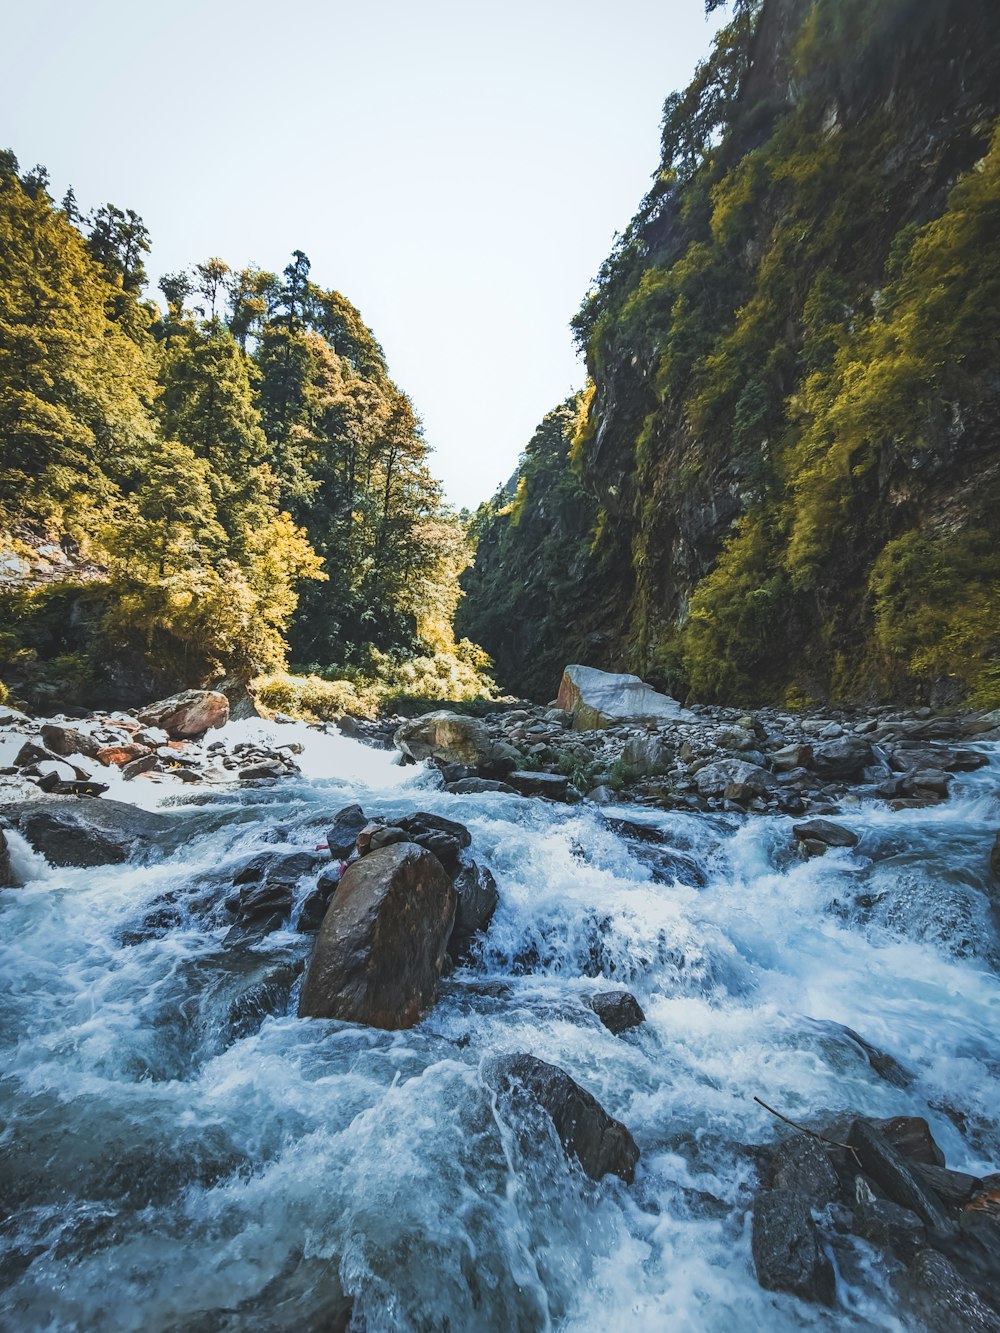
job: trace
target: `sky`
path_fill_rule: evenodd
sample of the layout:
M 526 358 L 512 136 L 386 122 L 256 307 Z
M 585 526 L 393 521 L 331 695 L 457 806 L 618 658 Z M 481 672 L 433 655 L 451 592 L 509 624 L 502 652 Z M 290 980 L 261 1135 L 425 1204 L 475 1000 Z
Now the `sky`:
M 585 381 L 568 325 L 614 240 L 634 212 L 657 165 L 662 102 L 706 55 L 719 15 L 706 22 L 702 0 L 502 0 L 286 0 L 282 5 L 246 0 L 27 0 L 6 7 L 4 79 L 0 85 L 0 136 L 25 166 L 46 164 L 57 199 L 71 182 L 83 210 L 108 201 L 140 213 L 152 235 L 151 279 L 217 254 L 235 267 L 252 262 L 279 272 L 297 247 L 310 256 L 314 281 L 340 291 L 356 305 L 386 352 L 391 375 L 413 400 L 433 451 L 431 466 L 453 504 L 472 508 L 508 479 L 540 418 Z

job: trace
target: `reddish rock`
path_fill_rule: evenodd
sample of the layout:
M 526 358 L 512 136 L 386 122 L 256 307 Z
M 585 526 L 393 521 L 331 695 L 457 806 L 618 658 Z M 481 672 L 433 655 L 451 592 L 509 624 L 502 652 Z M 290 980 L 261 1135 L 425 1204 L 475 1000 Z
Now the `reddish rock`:
M 148 756 L 152 753 L 148 747 L 132 743 L 124 743 L 119 745 L 104 746 L 98 749 L 95 757 L 104 765 L 122 767 L 137 759 Z

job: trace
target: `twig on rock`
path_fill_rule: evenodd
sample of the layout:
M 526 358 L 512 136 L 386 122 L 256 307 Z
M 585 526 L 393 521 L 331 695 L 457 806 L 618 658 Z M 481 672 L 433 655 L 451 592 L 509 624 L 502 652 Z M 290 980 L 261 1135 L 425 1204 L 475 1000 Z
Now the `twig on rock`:
M 828 1145 L 837 1147 L 850 1153 L 854 1158 L 859 1168 L 863 1170 L 862 1164 L 855 1149 L 849 1144 L 837 1141 L 792 1120 L 766 1103 L 755 1094 L 753 1100 L 772 1115 L 804 1134 Z

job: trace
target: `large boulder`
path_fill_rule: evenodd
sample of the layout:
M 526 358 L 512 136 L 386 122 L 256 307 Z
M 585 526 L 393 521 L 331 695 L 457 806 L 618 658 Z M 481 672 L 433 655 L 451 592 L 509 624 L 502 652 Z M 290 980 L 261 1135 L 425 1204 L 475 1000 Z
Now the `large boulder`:
M 163 728 L 174 740 L 202 736 L 208 730 L 224 726 L 229 719 L 229 700 L 220 691 L 191 689 L 174 695 L 149 705 L 139 715 L 139 720 L 143 725 Z
M 40 733 L 42 741 L 49 751 L 59 756 L 80 755 L 95 758 L 101 745 L 93 737 L 74 728 L 54 723 L 47 723 L 41 727 Z
M 562 1069 L 528 1054 L 519 1053 L 496 1057 L 486 1065 L 483 1072 L 485 1081 L 498 1095 L 511 1098 L 515 1103 L 521 1099 L 546 1113 L 568 1155 L 576 1158 L 587 1175 L 597 1181 L 610 1172 L 631 1184 L 640 1152 L 626 1126 L 609 1115 L 595 1098 Z
M 484 772 L 506 773 L 514 768 L 519 757 L 512 748 L 492 738 L 485 723 L 478 719 L 446 710 L 439 710 L 404 722 L 394 733 L 394 745 L 413 761 L 432 760 L 440 764 L 455 765 Z
M 148 859 L 161 848 L 164 835 L 174 827 L 170 816 L 142 810 L 124 803 L 104 800 L 77 801 L 65 797 L 7 806 L 0 812 L 52 866 L 84 867 Z
M 645 1014 L 635 996 L 629 992 L 624 990 L 594 992 L 583 997 L 584 1002 L 597 1016 L 602 1024 L 615 1035 L 619 1035 L 628 1030 L 641 1025 L 645 1022 Z
M 389 1029 L 413 1027 L 435 998 L 449 940 L 455 920 L 457 896 L 449 878 L 436 855 L 412 843 L 404 842 L 378 848 L 348 868 L 324 917 L 302 989 L 298 1012 L 300 1017 L 334 1018 Z
M 574 728 L 578 730 L 602 729 L 624 722 L 693 722 L 696 718 L 675 700 L 658 692 L 635 675 L 609 673 L 574 663 L 565 668 L 557 697 L 557 706 L 571 714 Z
M 16 883 L 8 841 L 2 828 L 0 828 L 0 889 L 14 887 Z

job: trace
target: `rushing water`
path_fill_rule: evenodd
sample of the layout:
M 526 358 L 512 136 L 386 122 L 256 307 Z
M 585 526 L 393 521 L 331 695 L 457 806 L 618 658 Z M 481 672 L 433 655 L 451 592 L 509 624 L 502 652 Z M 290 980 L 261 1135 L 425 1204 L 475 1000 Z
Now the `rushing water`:
M 10 1216 L 0 1231 L 0 1319 L 7 1330 L 316 1330 L 332 1327 L 350 1298 L 368 1330 L 711 1330 L 908 1327 L 865 1245 L 838 1274 L 838 1308 L 827 1312 L 758 1288 L 750 1259 L 749 1208 L 755 1168 L 745 1145 L 772 1140 L 781 1128 L 753 1099 L 755 1094 L 799 1120 L 851 1112 L 926 1115 L 952 1166 L 982 1174 L 1000 1161 L 1000 947 L 988 900 L 988 851 L 1000 819 L 997 763 L 960 779 L 948 804 L 899 814 L 879 806 L 848 808 L 840 820 L 863 835 L 859 847 L 803 863 L 790 854 L 791 820 L 567 807 L 496 794 L 458 797 L 437 792 L 431 775 L 349 741 L 282 726 L 306 742 L 302 781 L 167 807 L 178 829 L 151 865 L 54 871 L 13 839 L 28 886 L 0 894 L 1 1190 Z M 224 947 L 225 925 L 205 904 L 226 894 L 234 869 L 266 848 L 313 849 L 337 809 L 355 799 L 379 816 L 428 809 L 468 824 L 476 858 L 494 869 L 502 899 L 479 960 L 444 982 L 439 1003 L 418 1028 L 401 1034 L 294 1017 L 295 996 L 259 1025 L 234 1019 L 233 1001 L 258 980 L 307 955 L 312 939 L 282 930 L 249 947 Z M 564 1067 L 631 1129 L 643 1153 L 634 1186 L 589 1180 L 551 1143 L 531 1152 L 497 1112 L 478 1072 L 489 1053 L 523 1049 Z M 641 847 L 610 830 L 604 814 L 626 816 L 664 830 L 682 855 L 675 885 L 655 882 Z M 626 984 L 641 1000 L 648 1023 L 615 1038 L 580 1000 L 586 991 Z M 905 1087 L 884 1080 L 845 1026 L 893 1057 L 912 1078 Z M 167 789 L 130 783 L 152 805 Z

